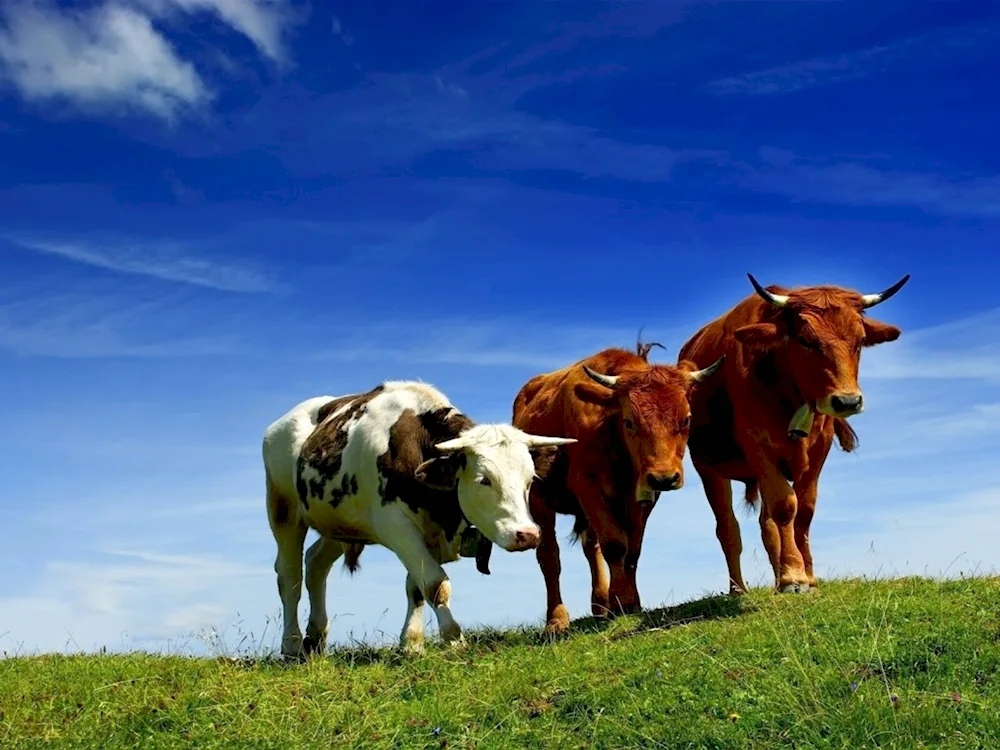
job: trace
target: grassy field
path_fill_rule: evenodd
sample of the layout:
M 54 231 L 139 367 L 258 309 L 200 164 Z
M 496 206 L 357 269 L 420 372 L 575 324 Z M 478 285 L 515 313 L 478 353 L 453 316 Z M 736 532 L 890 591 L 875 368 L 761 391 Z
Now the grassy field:
M 49 656 L 0 660 L 0 748 L 41 747 L 136 748 L 200 747 L 449 748 L 752 748 L 1000 747 L 1000 578 L 978 578 L 941 583 L 922 579 L 822 582 L 822 589 L 807 596 L 777 596 L 761 590 L 739 600 L 720 597 L 606 622 L 579 621 L 569 637 L 549 644 L 532 631 L 469 633 L 469 648 L 455 653 L 432 645 L 424 656 L 407 659 L 390 650 L 346 650 L 297 666 L 266 660 L 200 659 L 147 655 Z

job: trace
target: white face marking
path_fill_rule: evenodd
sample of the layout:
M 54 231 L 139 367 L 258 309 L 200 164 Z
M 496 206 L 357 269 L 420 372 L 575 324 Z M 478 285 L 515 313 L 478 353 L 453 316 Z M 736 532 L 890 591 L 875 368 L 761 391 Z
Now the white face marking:
M 536 537 L 540 530 L 530 515 L 528 503 L 528 491 L 534 478 L 534 464 L 523 433 L 510 425 L 478 425 L 462 435 L 471 444 L 465 449 L 466 465 L 458 474 L 458 497 L 463 513 L 484 535 L 503 548 L 509 550 L 518 548 L 518 532 L 524 537 Z

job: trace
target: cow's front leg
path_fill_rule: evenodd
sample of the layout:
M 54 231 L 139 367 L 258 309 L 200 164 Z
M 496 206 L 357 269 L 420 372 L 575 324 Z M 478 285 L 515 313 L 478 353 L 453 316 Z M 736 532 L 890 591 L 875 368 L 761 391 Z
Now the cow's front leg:
M 796 542 L 795 521 L 798 503 L 796 495 L 792 487 L 776 467 L 767 465 L 763 473 L 760 488 L 762 502 L 761 525 L 763 540 L 775 570 L 777 591 L 784 593 L 803 593 L 809 591 L 809 582 L 802 555 Z
M 463 641 L 462 631 L 450 611 L 451 584 L 442 566 L 436 561 L 427 548 L 423 534 L 410 519 L 401 514 L 394 514 L 379 523 L 379 538 L 392 541 L 387 544 L 402 562 L 413 582 L 435 613 L 442 639 L 448 643 Z M 401 637 L 401 646 L 406 647 L 407 643 Z
M 419 652 L 423 650 L 424 642 L 424 596 L 419 586 L 412 575 L 408 574 L 406 579 L 407 611 L 400 639 L 402 648 L 409 652 Z
M 832 437 L 823 432 L 821 436 L 814 444 L 809 453 L 809 467 L 800 480 L 793 485 L 798 502 L 795 524 L 796 544 L 803 558 L 809 585 L 813 588 L 817 588 L 817 581 L 815 577 L 809 533 L 817 502 L 819 477 L 832 445 Z

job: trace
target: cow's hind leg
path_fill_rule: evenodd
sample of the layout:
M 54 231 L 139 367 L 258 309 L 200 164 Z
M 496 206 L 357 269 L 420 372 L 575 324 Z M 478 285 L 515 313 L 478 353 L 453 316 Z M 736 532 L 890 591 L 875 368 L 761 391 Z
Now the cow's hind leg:
M 585 528 L 580 536 L 583 550 L 591 571 L 592 587 L 591 607 L 593 616 L 605 617 L 610 614 L 609 588 L 610 584 L 608 569 L 596 534 L 591 528 Z
M 299 657 L 302 651 L 302 634 L 299 626 L 297 609 L 300 600 L 303 575 L 303 548 L 307 529 L 300 516 L 298 501 L 289 500 L 280 494 L 268 477 L 267 486 L 267 510 L 269 522 L 277 547 L 274 569 L 277 577 L 277 585 L 283 612 L 283 623 L 281 653 L 289 657 Z
M 344 554 L 345 546 L 339 542 L 321 537 L 305 552 L 305 579 L 310 608 L 309 619 L 303 648 L 307 654 L 316 653 L 322 654 L 325 650 L 329 625 L 326 603 L 326 589 L 329 572 L 336 561 Z
M 731 482 L 720 476 L 707 467 L 700 466 L 698 462 L 693 462 L 701 480 L 706 497 L 716 520 L 716 535 L 725 557 L 729 579 L 729 595 L 741 595 L 747 592 L 747 588 L 742 577 L 741 566 L 742 543 L 739 525 L 733 509 Z

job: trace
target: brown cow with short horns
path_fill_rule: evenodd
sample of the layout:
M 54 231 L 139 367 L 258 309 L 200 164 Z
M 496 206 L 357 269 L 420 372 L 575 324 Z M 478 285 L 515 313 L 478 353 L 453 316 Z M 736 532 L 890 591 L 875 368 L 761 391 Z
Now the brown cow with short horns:
M 542 531 L 536 553 L 547 587 L 546 633 L 563 633 L 569 628 L 569 614 L 562 600 L 559 583 L 561 569 L 555 523 L 555 513 L 575 515 L 574 533 L 582 538 L 582 545 L 592 573 L 592 613 L 603 617 L 616 611 L 635 612 L 641 607 L 635 579 L 643 535 L 650 512 L 660 492 L 679 489 L 683 484 L 683 463 L 690 423 L 689 393 L 694 385 L 707 379 L 722 365 L 723 357 L 701 370 L 684 360 L 675 366 L 648 363 L 647 356 L 653 344 L 638 344 L 637 353 L 617 348 L 607 349 L 557 371 L 538 375 L 526 383 L 517 395 L 513 407 L 513 424 L 523 430 L 548 430 L 550 434 L 576 439 L 576 443 L 560 447 L 546 478 L 533 482 L 529 494 L 530 512 Z
M 854 450 L 857 436 L 845 420 L 862 412 L 865 403 L 857 380 L 861 348 L 897 340 L 901 329 L 866 317 L 865 311 L 892 297 L 909 280 L 909 275 L 878 294 L 862 294 L 836 286 L 817 286 L 788 290 L 773 286 L 764 288 L 749 274 L 755 293 L 698 331 L 680 350 L 679 357 L 703 365 L 727 355 L 724 377 L 698 388 L 692 399 L 691 456 L 716 519 L 716 533 L 727 561 L 731 594 L 746 592 L 740 565 L 742 547 L 739 526 L 733 511 L 731 480 L 745 483 L 747 501 L 753 503 L 759 494 L 762 539 L 774 571 L 777 591 L 804 593 L 816 586 L 808 534 L 816 506 L 819 477 L 835 436 L 845 452 Z

